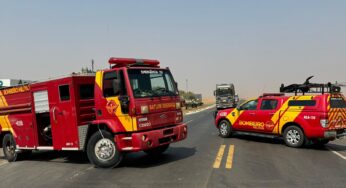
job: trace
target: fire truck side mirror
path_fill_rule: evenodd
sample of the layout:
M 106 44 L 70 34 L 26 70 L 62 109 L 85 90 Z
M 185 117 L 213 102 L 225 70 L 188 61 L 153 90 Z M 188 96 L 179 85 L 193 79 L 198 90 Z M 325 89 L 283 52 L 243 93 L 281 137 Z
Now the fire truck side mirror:
M 128 96 L 126 95 L 121 95 L 123 96 L 119 96 L 119 99 L 121 107 L 122 112 L 125 114 L 129 113 L 129 104 L 130 100 Z

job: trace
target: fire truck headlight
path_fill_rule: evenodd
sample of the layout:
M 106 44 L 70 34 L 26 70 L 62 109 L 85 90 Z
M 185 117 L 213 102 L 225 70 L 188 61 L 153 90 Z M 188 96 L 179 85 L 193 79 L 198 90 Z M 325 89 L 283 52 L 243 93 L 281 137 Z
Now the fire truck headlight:
M 328 120 L 326 119 L 322 119 L 321 118 L 320 123 L 323 128 L 327 128 L 328 126 Z
M 181 108 L 181 104 L 182 103 L 178 102 L 176 104 L 176 109 L 180 109 Z
M 141 114 L 148 114 L 149 113 L 149 109 L 147 105 L 143 106 L 141 106 Z

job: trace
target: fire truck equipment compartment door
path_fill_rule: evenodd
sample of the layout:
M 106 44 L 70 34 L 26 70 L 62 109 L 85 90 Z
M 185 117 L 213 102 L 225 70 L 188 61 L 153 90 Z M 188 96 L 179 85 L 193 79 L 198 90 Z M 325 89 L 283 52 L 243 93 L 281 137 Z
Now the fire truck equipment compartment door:
M 78 135 L 76 115 L 76 111 L 74 102 L 74 95 L 72 85 L 72 80 L 63 83 L 59 82 L 51 85 L 48 93 L 49 95 L 50 109 L 50 113 L 52 128 L 53 146 L 55 150 L 70 148 L 78 148 Z

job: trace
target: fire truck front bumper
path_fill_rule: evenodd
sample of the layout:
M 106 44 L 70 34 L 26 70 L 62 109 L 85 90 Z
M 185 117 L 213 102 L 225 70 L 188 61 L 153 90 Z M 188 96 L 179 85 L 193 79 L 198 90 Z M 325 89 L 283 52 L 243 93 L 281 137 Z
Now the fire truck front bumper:
M 162 145 L 165 145 L 183 140 L 187 137 L 187 124 L 179 124 L 174 126 L 155 130 L 140 132 L 133 133 L 129 135 L 123 134 L 115 136 L 115 140 L 117 144 L 117 150 L 124 152 L 136 152 L 150 149 L 155 148 Z

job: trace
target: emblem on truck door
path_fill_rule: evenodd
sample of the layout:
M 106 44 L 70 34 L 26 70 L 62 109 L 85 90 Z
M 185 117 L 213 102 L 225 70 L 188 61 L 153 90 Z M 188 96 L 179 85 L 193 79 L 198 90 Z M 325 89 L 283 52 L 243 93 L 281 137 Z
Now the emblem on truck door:
M 107 102 L 106 108 L 109 114 L 114 114 L 115 113 L 118 106 L 115 102 L 116 101 L 111 100 Z

